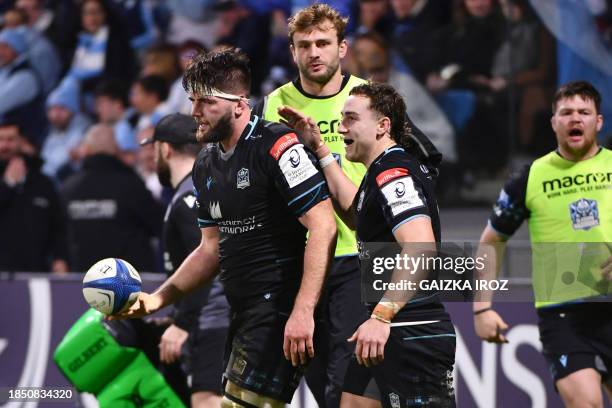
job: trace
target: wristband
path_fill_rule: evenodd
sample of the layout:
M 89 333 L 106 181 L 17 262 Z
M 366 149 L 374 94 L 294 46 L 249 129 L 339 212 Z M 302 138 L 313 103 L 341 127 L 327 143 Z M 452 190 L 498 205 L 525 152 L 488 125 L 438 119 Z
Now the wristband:
M 481 314 L 490 310 L 492 310 L 492 307 L 487 307 L 485 308 L 484 308 L 474 312 L 473 313 L 475 316 Z
M 373 313 L 370 317 L 371 318 L 380 321 L 384 323 L 390 324 L 391 322 L 391 321 L 386 319 L 383 317 Z
M 319 164 L 321 168 L 322 169 L 326 167 L 336 160 L 335 159 L 334 157 L 330 152 L 328 155 L 319 160 Z
M 383 297 L 379 303 L 381 305 L 388 308 L 392 309 L 395 314 L 396 314 L 401 310 L 402 306 L 398 303 L 390 300 L 384 297 Z
M 380 303 L 378 303 L 374 309 L 372 313 L 372 316 L 376 316 L 381 319 L 384 319 L 380 321 L 387 321 L 390 323 L 393 318 L 395 315 L 395 313 L 392 308 L 391 308 Z

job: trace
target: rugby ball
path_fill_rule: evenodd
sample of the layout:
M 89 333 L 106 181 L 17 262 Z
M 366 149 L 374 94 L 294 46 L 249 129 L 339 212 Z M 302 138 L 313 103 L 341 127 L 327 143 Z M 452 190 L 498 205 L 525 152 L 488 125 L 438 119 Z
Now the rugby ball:
M 95 263 L 87 272 L 83 280 L 83 294 L 86 301 L 91 307 L 106 315 L 112 315 L 122 311 L 128 308 L 136 301 L 141 290 L 141 279 L 138 273 L 132 265 L 125 260 L 114 258 L 106 258 Z

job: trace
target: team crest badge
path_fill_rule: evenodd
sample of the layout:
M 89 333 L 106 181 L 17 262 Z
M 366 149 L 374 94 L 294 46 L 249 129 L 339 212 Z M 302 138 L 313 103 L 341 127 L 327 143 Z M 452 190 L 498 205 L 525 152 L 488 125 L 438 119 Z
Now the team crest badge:
M 241 168 L 237 173 L 237 188 L 240 189 L 244 189 L 250 186 L 249 171 L 249 170 L 245 168 Z
M 596 200 L 581 199 L 570 204 L 569 209 L 573 227 L 576 230 L 588 230 L 599 225 L 600 224 L 599 217 L 598 206 Z
M 392 408 L 400 408 L 401 406 L 399 395 L 395 393 L 390 393 L 389 396 L 389 400 Z

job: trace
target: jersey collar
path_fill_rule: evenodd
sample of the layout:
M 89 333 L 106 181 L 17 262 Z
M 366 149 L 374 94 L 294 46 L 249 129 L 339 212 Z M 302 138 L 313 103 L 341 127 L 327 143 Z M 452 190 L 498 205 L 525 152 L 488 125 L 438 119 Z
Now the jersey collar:
M 303 89 L 300 81 L 299 76 L 295 79 L 292 82 L 295 88 L 303 95 L 308 98 L 313 99 L 327 99 L 332 98 L 342 92 L 345 87 L 348 83 L 350 79 L 351 75 L 349 74 L 342 74 L 343 77 L 342 81 L 341 86 L 337 93 L 331 95 L 321 96 L 313 95 L 308 93 Z

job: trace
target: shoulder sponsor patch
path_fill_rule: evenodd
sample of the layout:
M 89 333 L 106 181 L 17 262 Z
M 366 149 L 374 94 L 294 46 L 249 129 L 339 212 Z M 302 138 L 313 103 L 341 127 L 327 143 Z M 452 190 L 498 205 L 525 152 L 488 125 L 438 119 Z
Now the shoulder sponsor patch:
M 290 147 L 281 155 L 279 162 L 279 166 L 284 176 L 288 183 L 290 188 L 293 188 L 317 174 L 317 170 L 306 153 L 302 144 L 298 144 Z
M 425 205 L 414 186 L 412 178 L 408 176 L 392 178 L 393 182 L 388 182 L 381 190 L 391 210 L 393 217 L 405 211 L 415 208 L 421 207 Z
M 288 148 L 296 144 L 300 143 L 298 138 L 295 133 L 290 133 L 281 137 L 276 141 L 272 147 L 269 152 L 272 157 L 276 160 L 278 160 Z
M 400 177 L 408 176 L 409 173 L 407 169 L 403 168 L 393 168 L 384 171 L 376 177 L 376 181 L 379 187 L 381 187 L 390 181 Z

